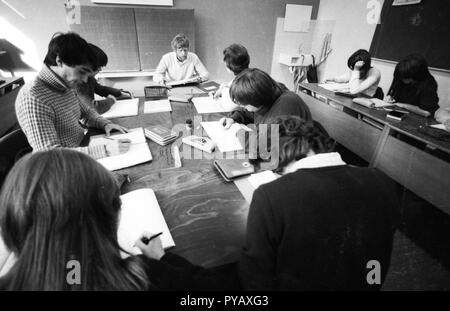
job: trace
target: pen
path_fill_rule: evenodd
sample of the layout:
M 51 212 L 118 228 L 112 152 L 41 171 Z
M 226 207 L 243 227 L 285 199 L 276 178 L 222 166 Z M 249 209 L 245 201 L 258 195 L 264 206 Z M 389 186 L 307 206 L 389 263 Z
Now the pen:
M 150 241 L 163 234 L 163 232 L 161 232 L 159 233 L 154 235 L 149 238 L 145 237 L 144 237 L 140 240 L 145 244 L 147 245 Z

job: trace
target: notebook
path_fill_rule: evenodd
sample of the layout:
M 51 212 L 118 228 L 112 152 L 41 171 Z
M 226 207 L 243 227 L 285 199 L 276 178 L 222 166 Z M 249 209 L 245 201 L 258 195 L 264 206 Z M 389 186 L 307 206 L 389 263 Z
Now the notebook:
M 114 118 L 133 116 L 137 116 L 138 114 L 138 108 L 139 100 L 138 98 L 134 98 L 132 99 L 128 99 L 116 101 L 116 103 L 106 112 L 101 115 L 102 116 L 107 119 Z
M 122 205 L 119 225 L 118 230 L 118 241 L 120 246 L 125 250 L 134 255 L 141 254 L 140 249 L 134 246 L 135 241 L 140 238 L 144 232 L 148 232 L 155 234 L 162 232 L 161 238 L 162 246 L 166 249 L 175 246 L 175 244 L 153 190 L 148 188 L 143 188 L 127 193 L 121 196 Z M 122 252 L 123 258 L 129 255 Z
M 196 109 L 199 114 L 211 113 L 226 112 L 230 112 L 234 110 L 237 106 L 226 98 L 222 97 L 218 99 L 214 99 L 211 97 L 198 97 L 191 99 Z
M 152 156 L 144 135 L 144 132 L 142 128 L 138 128 L 134 129 L 130 129 L 128 133 L 111 135 L 109 140 L 103 135 L 91 136 L 89 146 L 111 143 L 111 139 L 117 139 L 126 138 L 131 140 L 131 144 L 130 149 L 126 153 L 114 156 L 98 159 L 96 160 L 109 170 L 112 171 L 128 167 L 147 162 L 152 160 Z
M 159 144 L 164 146 L 165 145 L 172 142 L 178 137 L 177 133 L 165 127 L 158 125 L 154 125 L 156 126 L 152 126 L 145 128 L 144 127 L 145 135 L 146 137 Z
M 172 110 L 169 99 L 161 99 L 159 100 L 155 100 L 145 101 L 144 106 L 144 113 L 146 114 L 151 113 L 168 112 L 172 111 Z
M 248 131 L 252 130 L 237 123 L 232 124 L 232 125 L 229 129 L 225 129 L 222 124 L 218 121 L 212 121 L 210 122 L 201 122 L 202 127 L 203 127 L 207 134 L 218 148 L 220 152 L 226 152 L 242 150 L 243 148 L 237 136 L 238 131 L 242 129 Z

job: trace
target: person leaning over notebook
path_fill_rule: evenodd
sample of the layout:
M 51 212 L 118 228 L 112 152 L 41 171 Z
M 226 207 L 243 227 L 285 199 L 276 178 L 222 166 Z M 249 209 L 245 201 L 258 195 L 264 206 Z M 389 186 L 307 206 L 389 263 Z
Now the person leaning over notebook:
M 427 63 L 424 57 L 419 54 L 411 54 L 406 57 L 397 64 L 394 71 L 394 78 L 385 100 L 389 102 L 394 102 L 398 106 L 419 114 L 426 116 L 433 115 L 439 108 L 438 104 L 439 100 L 437 93 L 437 82 L 429 71 Z
M 283 176 L 276 180 L 258 187 L 254 193 L 249 211 L 245 246 L 239 263 L 239 274 L 243 288 L 247 290 L 375 290 L 381 288 L 380 284 L 369 285 L 367 278 L 369 272 L 368 261 L 377 260 L 381 267 L 380 281 L 382 285 L 389 267 L 394 232 L 398 215 L 398 202 L 394 183 L 387 176 L 373 168 L 353 167 L 345 164 L 338 153 L 331 152 L 332 144 L 323 135 L 321 131 L 297 117 L 284 116 L 279 118 L 271 123 L 279 124 L 279 170 Z
M 349 83 L 350 91 L 351 94 L 357 94 L 361 93 L 371 97 L 376 97 L 378 85 L 381 79 L 381 72 L 376 68 L 371 66 L 371 56 L 368 51 L 361 49 L 353 53 L 348 59 L 347 64 L 348 68 L 352 71 L 340 76 L 325 80 L 328 81 L 342 83 Z
M 108 58 L 106 54 L 102 49 L 95 45 L 88 43 L 91 49 L 97 57 L 97 67 L 93 69 L 93 73 L 88 79 L 87 83 L 82 83 L 77 87 L 77 91 L 80 96 L 85 98 L 88 103 L 100 114 L 102 114 L 109 110 L 114 103 L 116 102 L 116 98 L 123 97 L 132 97 L 131 92 L 102 85 L 98 83 L 95 77 L 108 62 Z M 94 100 L 94 94 L 107 98 L 99 100 Z
M 232 80 L 226 83 L 221 84 L 220 87 L 213 95 L 214 98 L 218 98 L 222 96 L 222 92 L 223 92 L 225 88 L 228 92 L 233 82 L 235 77 L 243 71 L 248 69 L 250 61 L 250 57 L 246 48 L 239 44 L 232 44 L 223 50 L 223 56 L 224 54 L 223 60 L 225 64 L 227 71 L 235 74 Z
M 157 67 L 153 78 L 155 82 L 162 84 L 169 82 L 178 81 L 197 77 L 196 81 L 199 82 L 205 81 L 209 78 L 209 73 L 196 54 L 188 51 L 190 46 L 189 39 L 183 34 L 177 34 L 172 40 L 171 44 L 173 51 L 166 54 L 162 57 Z
M 97 159 L 126 152 L 129 148 L 129 140 L 112 141 L 108 144 L 86 147 L 79 147 L 85 135 L 85 128 L 79 123 L 80 119 L 87 126 L 104 130 L 108 136 L 114 129 L 125 133 L 126 129 L 102 117 L 82 99 L 77 95 L 76 88 L 82 83 L 87 83 L 88 78 L 97 66 L 97 59 L 86 41 L 77 34 L 68 32 L 64 34 L 60 33 L 54 35 L 50 42 L 44 62 L 44 66 L 35 79 L 22 87 L 16 99 L 15 108 L 19 124 L 26 136 L 29 143 L 35 152 L 57 147 L 72 148 L 78 151 L 86 153 Z
M 136 240 L 136 246 L 140 248 L 143 255 L 132 255 L 123 260 L 117 236 L 121 204 L 119 188 L 111 174 L 98 162 L 82 153 L 64 149 L 54 149 L 27 155 L 17 162 L 8 176 L 0 195 L 0 225 L 3 238 L 8 249 L 12 251 L 17 259 L 11 268 L 0 280 L 0 290 L 200 290 L 233 289 L 227 275 L 220 274 L 214 269 L 205 269 L 193 265 L 182 257 L 164 251 L 159 237 L 151 240 L 145 245 L 141 239 Z M 149 238 L 150 234 L 144 233 L 142 237 Z
M 298 95 L 293 92 L 288 90 L 283 84 L 275 81 L 269 75 L 263 71 L 255 68 L 251 68 L 243 71 L 234 79 L 230 89 L 230 96 L 233 102 L 241 107 L 230 113 L 229 117 L 223 118 L 220 121 L 227 130 L 234 123 L 248 124 L 252 123 L 256 125 L 261 124 L 265 124 L 273 118 L 283 115 L 288 115 L 297 116 L 307 121 L 312 121 L 311 113 L 308 107 Z

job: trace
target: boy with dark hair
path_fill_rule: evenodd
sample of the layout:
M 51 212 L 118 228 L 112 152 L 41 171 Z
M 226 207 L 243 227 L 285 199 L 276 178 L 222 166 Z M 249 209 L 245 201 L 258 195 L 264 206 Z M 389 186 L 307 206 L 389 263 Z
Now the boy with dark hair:
M 130 140 L 119 140 L 103 145 L 84 147 L 79 146 L 84 137 L 85 129 L 79 124 L 81 119 L 86 126 L 102 129 L 109 135 L 112 130 L 126 132 L 124 128 L 100 116 L 82 100 L 78 96 L 76 89 L 81 83 L 86 83 L 89 77 L 97 66 L 97 58 L 86 41 L 77 34 L 69 32 L 55 34 L 49 44 L 48 51 L 44 60 L 45 65 L 34 80 L 24 85 L 17 97 L 15 107 L 18 121 L 34 151 L 39 151 L 58 147 L 71 148 L 88 154 L 94 158 L 101 158 L 126 152 L 129 148 Z

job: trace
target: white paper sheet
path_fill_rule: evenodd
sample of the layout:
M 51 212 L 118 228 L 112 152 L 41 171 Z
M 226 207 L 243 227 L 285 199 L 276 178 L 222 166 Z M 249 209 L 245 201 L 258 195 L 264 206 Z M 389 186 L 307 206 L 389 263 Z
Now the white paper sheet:
M 112 171 L 128 167 L 147 162 L 152 160 L 152 156 L 149 148 L 146 142 L 146 139 L 142 128 L 138 128 L 134 129 L 131 129 L 129 133 L 112 135 L 109 138 L 118 139 L 126 138 L 131 140 L 131 144 L 130 148 L 126 153 L 114 156 L 98 159 L 96 160 L 109 170 Z M 91 137 L 89 146 L 101 144 L 106 144 L 111 143 L 111 139 L 106 139 L 104 135 L 100 135 Z
M 284 31 L 299 32 L 308 32 L 310 23 L 312 10 L 312 6 L 302 5 L 286 4 L 286 8 L 284 24 Z
M 168 248 L 176 245 L 175 244 L 163 215 L 153 190 L 148 188 L 144 188 L 130 192 L 121 196 L 122 205 L 118 233 L 118 241 L 120 246 L 125 250 L 133 254 L 141 254 L 141 251 L 133 244 L 140 238 L 144 232 L 150 232 L 151 234 L 164 233 L 160 236 L 163 248 Z M 123 253 L 122 256 L 127 255 Z
M 447 130 L 444 124 L 434 124 L 436 125 L 431 125 L 431 127 L 444 130 Z
M 110 110 L 101 115 L 106 119 L 114 118 L 132 116 L 137 116 L 138 114 L 138 109 L 139 99 L 137 98 L 132 98 L 134 99 L 129 99 L 121 100 L 117 101 L 114 105 L 111 106 Z
M 211 113 L 224 112 L 231 112 L 238 106 L 232 103 L 227 102 L 227 100 L 223 97 L 218 99 L 214 99 L 211 97 L 197 97 L 192 99 L 192 101 L 196 109 L 199 114 Z
M 244 129 L 240 124 L 234 123 L 229 129 L 225 129 L 222 124 L 218 121 L 213 121 L 211 122 L 201 122 L 202 127 L 203 127 L 207 134 L 216 145 L 219 148 L 220 152 L 226 152 L 233 151 L 242 150 L 243 148 L 237 136 L 238 130 Z
M 145 101 L 144 106 L 144 113 L 146 114 L 151 113 L 168 112 L 172 111 L 172 110 L 169 99 L 160 99 L 162 100 L 157 100 Z

